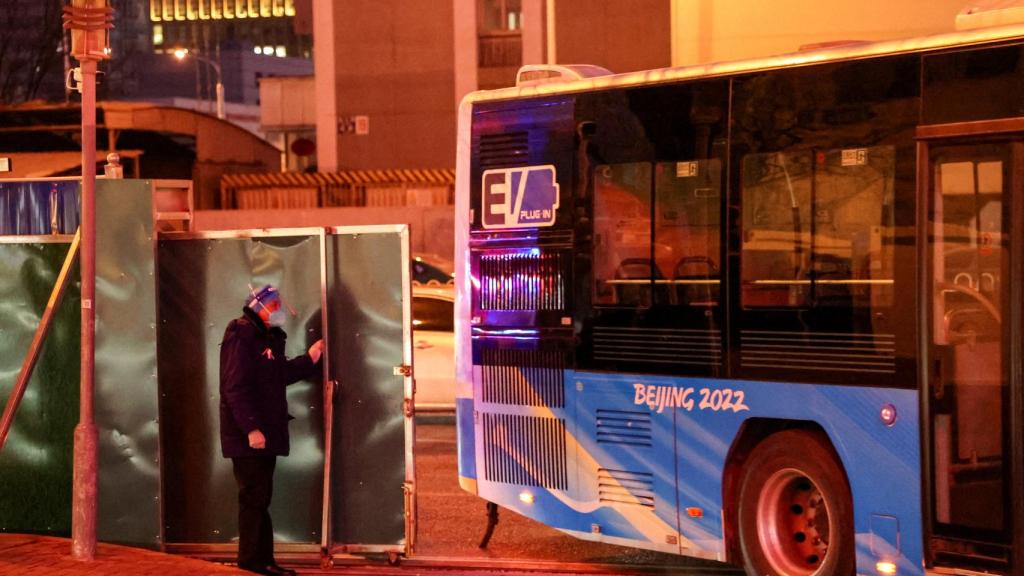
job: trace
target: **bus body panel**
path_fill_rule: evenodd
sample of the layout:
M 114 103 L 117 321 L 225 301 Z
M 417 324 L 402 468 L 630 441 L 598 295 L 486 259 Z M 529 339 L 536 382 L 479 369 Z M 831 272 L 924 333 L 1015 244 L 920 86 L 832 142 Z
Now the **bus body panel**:
M 873 572 L 878 561 L 896 562 L 901 574 L 921 574 L 922 558 L 919 425 L 917 393 L 911 390 L 584 372 L 566 371 L 567 410 L 566 441 L 577 467 L 569 472 L 570 482 L 565 490 L 547 490 L 533 486 L 476 480 L 481 497 L 548 525 L 586 538 L 705 558 L 725 560 L 722 484 L 730 449 L 744 423 L 755 417 L 816 424 L 827 434 L 847 474 L 853 496 L 859 571 Z M 879 418 L 882 407 L 894 407 L 898 420 L 890 427 Z M 639 432 L 609 432 L 609 421 Z M 474 431 L 464 425 L 459 432 L 460 444 Z M 471 471 L 461 456 L 460 476 Z M 883 530 L 893 522 L 899 531 Z M 470 403 L 462 402 L 461 409 L 472 410 Z
M 477 476 L 475 446 L 472 431 L 474 430 L 473 401 L 472 397 L 456 397 L 457 454 L 458 471 L 461 485 L 464 489 L 476 493 L 476 480 Z

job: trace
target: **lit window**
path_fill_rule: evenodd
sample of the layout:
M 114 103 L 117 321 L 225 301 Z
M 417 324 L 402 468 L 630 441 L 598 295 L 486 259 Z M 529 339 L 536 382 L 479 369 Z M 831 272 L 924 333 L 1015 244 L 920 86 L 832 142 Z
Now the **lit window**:
M 262 54 L 262 50 L 261 47 L 257 46 L 254 46 L 253 50 L 255 54 L 260 55 L 258 54 Z
M 478 14 L 480 31 L 486 33 L 515 31 L 522 28 L 522 0 L 478 0 Z
M 263 54 L 269 56 L 274 54 L 274 50 L 273 46 L 264 46 L 263 49 Z
M 282 58 L 287 56 L 287 51 L 285 46 L 277 46 L 275 50 L 275 55 Z
M 164 36 L 163 29 L 162 25 L 156 24 L 153 27 L 153 45 L 158 46 L 163 45 L 164 41 Z

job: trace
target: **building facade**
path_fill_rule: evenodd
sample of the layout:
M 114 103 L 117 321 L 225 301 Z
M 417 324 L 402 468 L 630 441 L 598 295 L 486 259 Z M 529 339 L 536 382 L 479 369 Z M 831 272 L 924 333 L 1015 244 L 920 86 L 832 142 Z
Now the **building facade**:
M 676 66 L 754 58 L 797 51 L 802 47 L 848 41 L 874 41 L 923 36 L 954 30 L 955 20 L 958 13 L 968 7 L 986 3 L 966 0 L 914 0 L 894 2 L 889 0 L 863 0 L 856 2 L 824 2 L 812 0 L 773 0 L 769 3 L 746 0 L 672 0 L 672 64 Z
M 256 53 L 270 56 L 312 58 L 312 38 L 302 24 L 309 21 L 303 16 L 309 9 L 309 0 L 149 0 L 149 18 L 152 23 L 152 36 L 153 50 L 158 53 L 183 48 L 212 53 L 220 46 L 251 46 Z
M 966 0 L 861 1 L 857 2 L 718 0 L 354 0 L 344 2 L 313 0 L 315 30 L 318 163 L 320 170 L 392 166 L 435 167 L 454 165 L 456 103 L 468 92 L 512 85 L 518 68 L 524 64 L 595 64 L 617 73 L 654 68 L 763 57 L 836 42 L 875 41 L 953 31 L 956 15 L 966 7 Z M 354 131 L 356 117 L 363 119 L 361 133 Z
M 454 166 L 457 106 L 462 97 L 473 90 L 499 88 L 514 84 L 516 70 L 525 63 L 585 63 L 602 65 L 618 73 L 671 64 L 670 7 L 668 0 L 601 1 L 579 0 L 352 0 L 344 2 L 313 0 L 316 78 L 318 167 L 322 172 L 345 168 L 449 168 Z
M 111 58 L 99 64 L 102 75 L 97 86 L 99 100 L 125 100 L 194 101 L 196 109 L 204 110 L 203 102 L 213 102 L 216 79 L 215 68 L 194 57 L 180 63 L 172 54 L 179 48 L 219 64 L 227 102 L 253 106 L 253 117 L 258 116 L 258 79 L 270 76 L 312 74 L 311 0 L 107 0 L 115 14 L 115 25 L 110 35 Z M 66 36 L 60 24 L 64 0 L 4 0 L 0 15 L 0 104 L 14 104 L 30 100 L 57 102 L 75 99 L 66 93 L 64 78 L 77 63 L 67 56 Z

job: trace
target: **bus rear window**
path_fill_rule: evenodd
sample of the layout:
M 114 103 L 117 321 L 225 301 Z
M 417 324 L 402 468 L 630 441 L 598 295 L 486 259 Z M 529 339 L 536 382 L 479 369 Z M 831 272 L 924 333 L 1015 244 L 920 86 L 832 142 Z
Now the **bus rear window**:
M 893 227 L 894 148 L 890 146 L 868 148 L 747 155 L 742 162 L 743 239 L 742 244 L 742 303 L 745 308 L 889 307 L 893 297 Z

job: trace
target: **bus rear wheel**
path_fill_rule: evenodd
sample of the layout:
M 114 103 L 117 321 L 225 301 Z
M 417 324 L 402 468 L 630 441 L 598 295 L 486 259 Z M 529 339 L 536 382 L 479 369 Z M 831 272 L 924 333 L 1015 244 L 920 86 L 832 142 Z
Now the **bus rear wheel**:
M 738 512 L 738 532 L 746 572 L 751 575 L 806 576 L 846 576 L 854 574 L 855 564 L 852 499 L 845 475 L 833 451 L 820 436 L 809 432 L 793 430 L 774 434 L 757 446 L 744 466 L 739 495 Z

